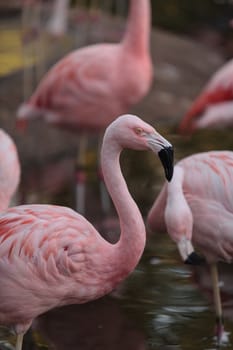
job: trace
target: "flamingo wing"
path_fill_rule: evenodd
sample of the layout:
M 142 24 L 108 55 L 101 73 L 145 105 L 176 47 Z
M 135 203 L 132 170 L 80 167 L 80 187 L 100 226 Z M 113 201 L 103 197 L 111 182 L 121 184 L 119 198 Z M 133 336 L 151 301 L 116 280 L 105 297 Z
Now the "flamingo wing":
M 30 319 L 52 307 L 60 305 L 74 295 L 78 302 L 82 302 L 85 294 L 85 283 L 91 275 L 91 260 L 90 256 L 93 246 L 92 242 L 101 239 L 93 227 L 81 216 L 68 208 L 48 205 L 26 205 L 8 209 L 5 213 L 0 215 L 0 277 L 1 281 L 0 296 L 1 301 L 0 310 L 0 319 L 5 323 L 5 317 L 10 317 L 16 310 L 23 318 Z M 25 305 L 29 306 L 25 312 Z
M 115 64 L 117 56 L 117 51 L 115 45 L 110 45 L 93 46 L 83 50 L 79 50 L 78 55 L 74 52 L 55 65 L 47 74 L 35 92 L 30 101 L 38 108 L 45 110 L 50 110 L 58 114 L 75 114 L 75 118 L 78 120 L 80 113 L 85 114 L 85 108 L 88 109 L 88 106 L 100 106 L 103 102 L 113 101 L 113 97 L 116 92 L 114 82 L 113 75 L 117 74 Z
M 218 70 L 213 76 L 193 103 L 179 125 L 179 129 L 181 133 L 192 132 L 195 128 L 195 123 L 208 108 L 209 107 L 216 105 L 220 103 L 233 100 L 233 60 L 232 60 Z
M 24 205 L 11 208 L 4 213 L 0 215 L 0 259 L 10 261 L 17 257 L 25 263 L 29 263 L 38 267 L 40 257 L 48 261 L 52 255 L 56 260 L 58 270 L 62 275 L 62 267 L 59 271 L 59 264 L 64 264 L 63 258 L 67 258 L 76 254 L 75 261 L 82 260 L 81 256 L 85 251 L 85 246 L 90 237 L 98 237 L 98 234 L 92 225 L 83 217 L 69 208 L 59 206 L 47 205 Z M 67 269 L 64 274 L 70 274 L 69 265 L 67 265 Z
M 193 241 L 203 252 L 209 260 L 221 260 L 231 263 L 233 258 L 233 236 L 232 232 L 233 218 L 233 213 L 227 210 L 223 204 L 217 201 L 211 200 L 209 199 L 204 201 L 196 196 L 187 195 L 186 197 L 192 211 L 194 219 L 193 236 Z

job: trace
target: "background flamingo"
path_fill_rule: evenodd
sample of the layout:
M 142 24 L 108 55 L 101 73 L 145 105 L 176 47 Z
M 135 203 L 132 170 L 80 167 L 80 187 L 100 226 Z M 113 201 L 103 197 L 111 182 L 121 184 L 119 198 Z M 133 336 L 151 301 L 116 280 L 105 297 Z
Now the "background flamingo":
M 82 134 L 79 149 L 78 171 L 77 178 L 80 184 L 77 192 L 84 193 L 85 174 L 83 173 L 84 153 L 86 146 L 85 132 L 102 132 L 110 122 L 114 120 L 118 115 L 127 112 L 131 106 L 139 102 L 146 94 L 151 86 L 152 78 L 152 64 L 149 49 L 150 17 L 150 0 L 131 0 L 126 32 L 120 43 L 113 44 L 109 43 L 93 45 L 79 49 L 66 56 L 55 65 L 45 76 L 30 99 L 19 108 L 17 117 L 19 123 L 33 118 L 40 117 L 50 124 L 68 128 Z M 79 200 L 77 210 L 82 213 L 84 209 L 83 200 Z
M 232 231 L 233 221 L 233 152 L 227 151 L 213 151 L 211 152 L 201 153 L 190 156 L 178 162 L 175 167 L 173 179 L 169 185 L 165 184 L 148 215 L 148 221 L 149 227 L 153 230 L 167 230 L 172 239 L 176 242 L 183 260 L 192 264 L 193 248 L 191 241 L 201 250 L 210 266 L 211 270 L 215 304 L 218 322 L 217 327 L 217 333 L 218 339 L 221 339 L 223 333 L 222 316 L 222 310 L 218 285 L 218 280 L 216 263 L 220 260 L 231 263 L 233 258 L 233 235 Z
M 4 210 L 9 206 L 11 201 L 17 190 L 20 179 L 20 166 L 18 154 L 15 144 L 11 137 L 2 129 L 0 129 L 0 164 L 1 168 L 0 175 L 0 213 Z
M 182 120 L 179 126 L 179 130 L 183 133 L 188 132 L 192 132 L 197 129 L 206 128 L 221 128 L 233 125 L 233 60 L 230 60 L 215 73 L 199 95 L 195 100 Z
M 144 223 L 138 208 L 130 195 L 120 170 L 119 158 L 122 148 L 131 148 L 137 150 L 151 150 L 158 154 L 164 166 L 167 180 L 171 180 L 173 169 L 173 153 L 171 144 L 151 127 L 136 116 L 126 115 L 118 118 L 108 127 L 105 133 L 101 155 L 102 167 L 106 184 L 118 212 L 121 226 L 121 235 L 119 241 L 114 245 L 104 240 L 95 229 L 85 218 L 69 208 L 49 205 L 23 205 L 6 210 L 0 217 L 0 277 L 1 281 L 0 296 L 0 323 L 13 325 L 17 335 L 16 349 L 20 350 L 22 346 L 23 335 L 30 326 L 33 319 L 38 315 L 52 308 L 66 304 L 83 303 L 100 297 L 108 293 L 134 269 L 139 260 L 145 245 L 145 230 Z
M 54 0 L 53 9 L 53 11 L 48 23 L 47 24 L 47 30 L 49 34 L 55 37 L 60 37 L 64 35 L 66 33 L 68 25 L 68 18 L 69 6 L 70 0 Z
M 67 31 L 68 23 L 69 0 L 52 0 L 48 1 L 38 0 L 22 0 L 21 31 L 22 29 L 22 51 L 24 64 L 23 75 L 23 89 L 24 87 L 23 96 L 24 100 L 28 99 L 32 93 L 32 92 L 45 73 L 47 64 L 46 60 L 51 60 L 49 49 L 51 46 L 51 42 L 48 43 L 48 35 L 49 33 L 49 38 L 57 41 L 63 37 Z M 56 47 L 53 44 L 53 56 L 56 51 Z M 47 20 L 46 17 L 50 17 Z M 33 70 L 32 67 L 32 62 L 33 64 Z

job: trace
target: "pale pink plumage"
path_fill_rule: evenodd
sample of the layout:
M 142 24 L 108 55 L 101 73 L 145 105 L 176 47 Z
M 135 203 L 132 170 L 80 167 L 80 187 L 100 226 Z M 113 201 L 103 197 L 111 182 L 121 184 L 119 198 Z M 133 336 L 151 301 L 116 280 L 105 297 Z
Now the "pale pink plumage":
M 172 239 L 176 242 L 180 253 L 184 261 L 188 263 L 195 263 L 196 256 L 193 251 L 193 247 L 191 241 L 200 249 L 210 266 L 216 313 L 216 334 L 219 344 L 224 337 L 224 330 L 222 318 L 222 308 L 219 288 L 218 275 L 216 263 L 220 260 L 229 263 L 233 263 L 233 185 L 233 152 L 227 151 L 213 151 L 211 152 L 201 153 L 185 158 L 177 163 L 174 169 L 174 175 L 170 184 L 165 184 L 162 190 L 149 213 L 148 218 L 148 224 L 152 230 L 158 229 L 167 230 Z
M 17 189 L 20 179 L 20 166 L 18 154 L 15 144 L 12 138 L 4 131 L 0 128 L 0 164 L 1 168 L 0 175 L 0 212 L 6 209 L 9 205 L 11 200 Z
M 165 166 L 167 179 L 172 177 L 172 160 L 169 156 L 171 145 L 149 125 L 135 116 L 126 115 L 118 118 L 110 125 L 105 133 L 101 155 L 103 174 L 120 219 L 121 229 L 121 235 L 119 241 L 113 245 L 104 240 L 90 223 L 83 217 L 69 208 L 49 205 L 27 205 L 15 207 L 7 210 L 0 216 L 0 279 L 1 283 L 0 294 L 0 323 L 12 324 L 22 340 L 22 335 L 28 328 L 36 316 L 54 307 L 66 304 L 81 303 L 98 298 L 109 292 L 134 269 L 143 251 L 145 243 L 145 227 L 140 213 L 129 193 L 125 182 L 120 171 L 119 158 L 122 148 L 132 148 L 138 150 L 151 149 L 159 155 Z M 20 340 L 16 350 L 21 349 Z M 168 155 L 161 158 L 161 152 Z
M 98 44 L 78 49 L 63 58 L 47 73 L 30 99 L 18 109 L 18 122 L 35 117 L 43 117 L 48 123 L 79 129 L 91 129 L 99 131 L 103 129 L 120 114 L 127 112 L 131 106 L 139 102 L 148 91 L 152 80 L 152 64 L 149 51 L 150 13 L 150 0 L 131 0 L 127 29 L 122 41 L 116 44 Z
M 180 133 L 192 132 L 197 129 L 206 128 L 221 128 L 233 125 L 233 60 L 230 60 L 217 71 L 211 78 L 207 85 L 203 89 L 199 96 L 195 100 L 182 120 L 179 126 Z
M 190 156 L 178 162 L 175 167 L 173 179 L 170 184 L 165 184 L 149 213 L 148 218 L 148 224 L 153 229 L 166 229 L 175 242 L 178 243 L 184 238 L 191 240 L 200 248 L 210 262 L 220 260 L 232 262 L 233 254 L 233 234 L 232 230 L 233 220 L 233 152 L 227 151 L 211 151 Z

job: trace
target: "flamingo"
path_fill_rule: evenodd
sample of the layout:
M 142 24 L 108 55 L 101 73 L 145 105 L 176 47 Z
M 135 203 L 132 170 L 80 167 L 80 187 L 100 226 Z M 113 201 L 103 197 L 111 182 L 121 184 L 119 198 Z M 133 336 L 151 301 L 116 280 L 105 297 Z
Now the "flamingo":
M 17 124 L 24 124 L 27 120 L 39 117 L 44 119 L 47 123 L 77 131 L 81 134 L 80 140 L 77 178 L 78 184 L 77 189 L 79 194 L 84 192 L 85 174 L 83 169 L 84 157 L 84 152 L 86 145 L 85 133 L 92 131 L 100 133 L 119 115 L 128 112 L 131 106 L 138 103 L 148 92 L 152 82 L 152 63 L 149 50 L 150 14 L 151 10 L 149 0 L 131 0 L 126 31 L 120 43 L 102 43 L 80 48 L 67 55 L 51 68 L 42 80 L 33 94 L 28 100 L 20 106 L 17 115 Z M 84 199 L 78 199 L 78 212 L 84 212 Z
M 233 60 L 230 60 L 219 69 L 211 78 L 198 97 L 194 101 L 179 125 L 179 129 L 181 133 L 192 133 L 198 129 L 207 128 L 221 128 L 228 127 L 233 125 Z
M 0 177 L 0 212 L 4 211 L 9 206 L 12 199 L 18 187 L 20 179 L 20 164 L 17 149 L 13 140 L 3 129 L 0 129 L 0 162 L 1 166 Z
M 12 326 L 17 335 L 16 350 L 22 350 L 23 336 L 30 326 L 34 318 L 52 308 L 68 304 L 81 304 L 98 298 L 108 293 L 133 271 L 143 252 L 146 236 L 144 223 L 138 208 L 129 193 L 120 169 L 119 159 L 122 148 L 128 148 L 139 150 L 151 150 L 158 154 L 164 166 L 166 178 L 171 181 L 173 170 L 173 150 L 171 144 L 164 138 L 151 126 L 136 116 L 128 115 L 122 115 L 112 122 L 105 132 L 101 153 L 101 163 L 106 184 L 118 212 L 121 228 L 121 237 L 115 245 L 107 242 L 85 218 L 70 208 L 52 205 L 41 205 L 37 204 L 16 206 L 8 209 L 0 215 L 0 278 L 1 282 L 0 295 L 0 323 Z
M 148 226 L 153 230 L 157 229 L 166 230 L 171 237 L 177 244 L 180 253 L 183 260 L 187 263 L 193 264 L 196 257 L 193 252 L 193 246 L 190 240 L 201 250 L 210 266 L 217 319 L 216 334 L 220 342 L 223 334 L 222 311 L 218 281 L 217 262 L 221 260 L 228 263 L 232 263 L 233 259 L 233 235 L 232 231 L 233 223 L 233 152 L 229 151 L 211 151 L 209 152 L 198 153 L 183 159 L 175 165 L 173 179 L 169 185 L 165 184 L 152 207 L 148 215 Z
M 47 30 L 51 36 L 56 37 L 60 37 L 64 35 L 65 32 L 66 34 L 68 23 L 68 13 L 70 0 L 55 0 L 53 6 L 53 10 L 52 15 L 48 22 L 47 26 Z

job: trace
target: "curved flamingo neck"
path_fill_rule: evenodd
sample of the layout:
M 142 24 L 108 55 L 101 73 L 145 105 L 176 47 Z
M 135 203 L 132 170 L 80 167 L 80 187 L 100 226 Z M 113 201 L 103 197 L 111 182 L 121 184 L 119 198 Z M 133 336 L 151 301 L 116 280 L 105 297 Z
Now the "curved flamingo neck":
M 173 177 L 170 183 L 168 183 L 167 187 L 167 191 L 169 198 L 171 198 L 172 201 L 174 196 L 174 202 L 176 199 L 176 194 L 179 193 L 182 195 L 183 195 L 183 186 L 184 174 L 184 170 L 178 165 L 176 165 L 174 169 Z
M 131 0 L 130 3 L 129 13 L 127 22 L 127 26 L 125 35 L 123 39 L 123 46 L 137 55 L 141 55 L 149 52 L 150 27 L 151 25 L 151 9 L 150 0 Z
M 101 155 L 101 164 L 105 182 L 118 214 L 120 222 L 121 234 L 119 241 L 115 244 L 114 249 L 115 251 L 114 258 L 119 265 L 124 269 L 123 273 L 128 274 L 128 272 L 134 269 L 144 249 L 146 236 L 144 223 L 140 212 L 136 204 L 129 193 L 126 183 L 122 175 L 119 161 L 121 150 L 118 143 L 106 134 L 105 135 Z

